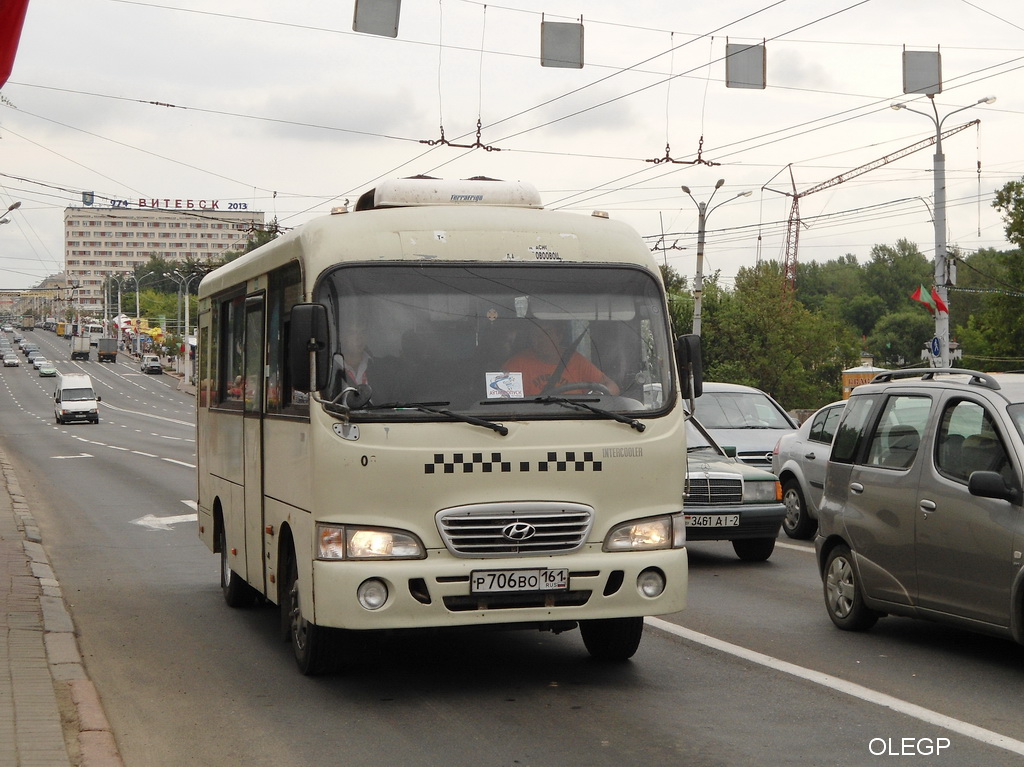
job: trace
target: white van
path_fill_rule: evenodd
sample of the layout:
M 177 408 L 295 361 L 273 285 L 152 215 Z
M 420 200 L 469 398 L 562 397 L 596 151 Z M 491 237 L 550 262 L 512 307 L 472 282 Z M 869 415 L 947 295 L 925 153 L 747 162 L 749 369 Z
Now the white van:
M 59 377 L 54 394 L 54 408 L 56 423 L 62 424 L 72 421 L 84 420 L 93 423 L 99 423 L 98 403 L 102 400 L 94 391 L 90 376 L 85 374 L 66 374 Z

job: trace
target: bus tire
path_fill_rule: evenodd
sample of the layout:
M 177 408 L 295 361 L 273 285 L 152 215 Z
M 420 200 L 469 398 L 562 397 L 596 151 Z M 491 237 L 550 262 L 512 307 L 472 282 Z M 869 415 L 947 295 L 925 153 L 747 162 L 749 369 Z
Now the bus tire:
M 634 655 L 639 646 L 644 628 L 643 617 L 589 620 L 580 622 L 580 630 L 586 648 L 592 657 L 600 660 L 613 661 L 626 661 Z
M 244 608 L 252 606 L 256 602 L 257 592 L 245 581 L 231 569 L 229 561 L 229 552 L 226 540 L 225 526 L 221 522 L 218 533 L 218 542 L 220 553 L 220 584 L 225 601 L 231 608 Z
M 288 558 L 286 571 L 287 575 L 283 582 L 280 601 L 282 626 L 287 628 L 287 638 L 291 644 L 296 662 L 301 673 L 307 676 L 317 675 L 327 670 L 332 647 L 331 630 L 316 625 L 303 617 L 301 607 L 298 568 L 296 558 L 293 552 Z

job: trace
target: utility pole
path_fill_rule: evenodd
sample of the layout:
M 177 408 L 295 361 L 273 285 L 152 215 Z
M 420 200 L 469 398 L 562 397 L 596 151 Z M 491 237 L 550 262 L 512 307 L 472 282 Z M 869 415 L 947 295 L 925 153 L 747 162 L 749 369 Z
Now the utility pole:
M 981 104 L 992 104 L 997 99 L 993 96 L 987 96 L 972 104 L 953 110 L 940 119 L 933 94 L 926 94 L 932 105 L 933 114 L 913 109 L 902 103 L 894 103 L 890 106 L 895 110 L 904 109 L 924 116 L 932 120 L 936 130 L 935 143 L 936 149 L 933 160 L 934 192 L 934 271 L 935 291 L 948 311 L 949 301 L 947 288 L 955 284 L 955 276 L 949 265 L 946 238 L 946 199 L 945 160 L 942 148 L 942 124 L 949 116 Z M 933 367 L 947 368 L 951 366 L 949 343 L 949 313 L 936 308 L 934 315 L 935 321 L 935 333 L 932 347 Z

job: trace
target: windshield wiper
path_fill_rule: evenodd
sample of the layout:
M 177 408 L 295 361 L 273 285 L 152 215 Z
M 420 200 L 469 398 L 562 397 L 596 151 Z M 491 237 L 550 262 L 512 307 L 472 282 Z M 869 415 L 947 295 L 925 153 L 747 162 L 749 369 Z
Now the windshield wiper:
M 507 436 L 509 429 L 503 425 L 444 408 L 451 403 L 444 401 L 437 402 L 396 402 L 368 405 L 362 410 L 379 410 L 390 409 L 394 410 L 409 409 L 432 414 L 441 415 L 458 421 L 491 429 L 503 436 Z
M 546 395 L 518 401 L 546 404 L 552 403 L 587 411 L 628 425 L 639 432 L 645 431 L 646 425 L 639 420 L 591 405 L 588 403 L 596 400 L 588 400 L 572 399 L 556 396 Z

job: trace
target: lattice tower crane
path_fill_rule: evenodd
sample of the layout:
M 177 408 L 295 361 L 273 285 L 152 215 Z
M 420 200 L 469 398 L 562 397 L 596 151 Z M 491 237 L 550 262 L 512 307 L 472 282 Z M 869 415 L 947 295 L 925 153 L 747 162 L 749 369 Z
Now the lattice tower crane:
M 792 198 L 786 236 L 784 262 L 784 291 L 791 294 L 795 288 L 798 242 L 801 222 L 799 208 L 800 199 L 816 192 L 832 187 L 932 145 L 936 142 L 937 137 L 933 136 L 822 182 L 801 192 L 797 192 L 792 172 L 792 165 L 788 165 L 793 191 L 788 192 L 767 188 Z M 941 133 L 941 138 L 945 138 L 980 123 L 980 120 L 975 120 L 947 130 Z

